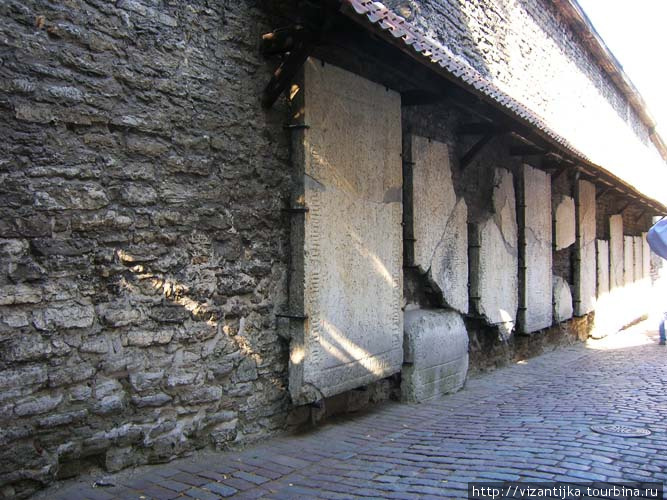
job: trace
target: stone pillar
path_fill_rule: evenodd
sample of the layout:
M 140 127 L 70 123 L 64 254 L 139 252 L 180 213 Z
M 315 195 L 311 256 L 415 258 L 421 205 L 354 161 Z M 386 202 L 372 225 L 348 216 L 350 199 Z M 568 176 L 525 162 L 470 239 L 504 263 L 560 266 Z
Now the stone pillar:
M 470 282 L 471 300 L 477 314 L 489 324 L 497 326 L 504 337 L 508 335 L 514 330 L 518 304 L 518 260 L 517 237 L 516 204 L 512 173 L 504 169 L 498 168 L 494 171 L 493 214 L 481 223 L 470 225 Z
M 454 190 L 451 173 L 448 148 L 446 144 L 418 136 L 411 135 L 405 139 L 409 142 L 404 149 L 404 156 L 412 166 L 411 179 L 410 207 L 406 207 L 406 217 L 412 228 L 414 264 L 428 277 L 435 289 L 440 292 L 444 304 L 462 313 L 468 313 L 468 244 L 467 207 L 463 198 L 457 198 Z
M 580 180 L 577 182 L 576 197 L 577 233 L 575 267 L 574 315 L 582 316 L 592 311 L 595 307 L 596 287 L 596 251 L 595 247 L 596 231 L 596 190 L 595 185 L 587 181 Z
M 623 274 L 624 264 L 623 222 L 621 214 L 617 214 L 609 217 L 609 228 L 610 238 L 609 243 L 610 259 L 610 289 L 619 288 L 623 287 L 624 283 L 624 278 Z
M 334 66 L 310 58 L 304 65 L 301 77 L 291 94 L 296 124 L 308 125 L 293 131 L 293 157 L 296 173 L 293 204 L 309 211 L 294 214 L 292 228 L 292 273 L 290 283 L 290 314 L 305 317 L 291 319 L 289 390 L 296 405 L 308 403 L 381 379 L 401 370 L 403 356 L 402 273 L 402 214 L 401 105 L 398 93 Z
M 405 364 L 402 373 L 401 391 L 403 400 L 410 402 L 421 402 L 461 389 L 466 378 L 468 367 L 468 334 L 461 316 L 453 311 L 416 309 L 405 312 L 405 333 L 404 342 Z
M 524 164 L 522 174 L 518 219 L 519 249 L 519 308 L 518 319 L 520 331 L 529 333 L 549 327 L 552 323 L 553 304 L 552 293 L 552 251 L 551 177 L 545 172 Z

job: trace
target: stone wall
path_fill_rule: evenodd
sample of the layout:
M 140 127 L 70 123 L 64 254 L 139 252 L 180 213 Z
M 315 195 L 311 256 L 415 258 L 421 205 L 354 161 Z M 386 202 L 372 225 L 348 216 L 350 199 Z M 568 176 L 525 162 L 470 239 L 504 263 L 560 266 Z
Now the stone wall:
M 667 181 L 667 168 L 649 138 L 649 132 L 628 102 L 583 44 L 579 34 L 572 31 L 560 14 L 554 3 L 547 0 L 483 0 L 472 2 L 464 0 L 393 0 L 389 4 L 405 7 L 396 11 L 409 15 L 409 20 L 512 96 L 535 111 L 555 130 L 596 163 L 603 166 L 656 199 L 666 198 L 660 187 Z M 643 169 L 636 169 L 637 164 L 643 165 Z
M 282 15 L 270 21 L 262 3 L 222 1 L 217 3 L 144 0 L 47 2 L 9 0 L 0 4 L 2 51 L 0 66 L 0 216 L 0 486 L 3 496 L 24 496 L 45 482 L 77 474 L 90 463 L 113 471 L 133 464 L 168 460 L 205 445 L 224 447 L 261 438 L 284 427 L 291 405 L 287 389 L 288 352 L 286 319 L 276 322 L 275 314 L 287 311 L 289 215 L 282 213 L 292 189 L 285 102 L 281 98 L 270 112 L 261 109 L 258 98 L 275 65 L 259 56 L 258 35 L 285 23 Z M 425 0 L 413 3 L 413 20 L 515 96 L 567 128 L 587 125 L 571 118 L 583 100 L 594 104 L 596 122 L 611 126 L 611 137 L 630 126 L 641 142 L 648 138 L 637 118 L 545 2 Z M 495 137 L 464 170 L 458 160 L 477 139 L 456 135 L 457 125 L 478 120 L 448 103 L 403 109 L 403 130 L 446 143 L 455 197 L 465 200 L 470 224 L 499 223 L 513 234 L 514 201 L 494 205 L 496 172 L 504 171 L 504 191 L 510 192 L 523 161 L 509 155 L 510 137 Z M 496 365 L 575 338 L 590 327 L 590 315 L 554 327 L 531 340 L 521 337 L 499 338 L 497 327 L 470 315 L 465 318 L 473 370 Z M 367 78 L 399 92 L 416 88 L 407 70 L 368 63 L 362 47 L 341 57 Z M 425 307 L 444 307 L 430 279 L 406 270 L 405 299 Z M 354 407 L 389 396 L 394 382 L 383 380 L 361 396 L 336 395 L 336 405 Z M 573 246 L 553 253 L 554 273 L 573 283 Z M 553 182 L 553 193 L 573 196 L 573 172 L 567 172 Z M 548 85 L 554 74 L 576 75 L 573 88 Z M 623 223 L 636 235 L 648 226 L 632 222 L 633 206 L 623 213 Z M 542 73 L 549 50 L 568 56 L 561 60 Z M 555 90 L 574 99 L 565 106 L 548 92 Z M 510 289 L 510 327 L 516 310 L 515 287 Z M 606 214 L 614 213 L 625 201 L 615 198 Z M 265 2 L 281 12 L 285 2 Z M 566 122 L 552 114 L 563 109 Z
M 68 3 L 9 0 L 0 4 L 2 50 L 0 76 L 0 334 L 0 487 L 4 496 L 23 495 L 41 483 L 80 472 L 88 462 L 114 470 L 136 463 L 163 461 L 205 445 L 221 446 L 260 438 L 282 427 L 289 401 L 286 390 L 287 349 L 276 333 L 274 316 L 284 301 L 288 237 L 286 216 L 281 212 L 288 189 L 288 140 L 284 105 L 265 113 L 258 102 L 270 68 L 257 51 L 258 36 L 271 25 L 250 2 L 204 2 L 76 1 Z

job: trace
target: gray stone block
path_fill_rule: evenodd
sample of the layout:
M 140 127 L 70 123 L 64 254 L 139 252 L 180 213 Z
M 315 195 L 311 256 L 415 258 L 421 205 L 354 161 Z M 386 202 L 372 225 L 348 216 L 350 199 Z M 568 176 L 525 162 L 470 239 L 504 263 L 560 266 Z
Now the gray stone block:
M 496 169 L 495 174 L 493 197 L 494 211 L 493 215 L 481 223 L 472 225 L 470 235 L 470 281 L 471 299 L 475 306 L 475 310 L 487 323 L 498 327 L 503 336 L 509 335 L 514 330 L 518 305 L 518 258 L 515 192 L 511 173 L 504 169 Z
M 524 333 L 531 333 L 551 326 L 553 305 L 552 294 L 552 227 L 551 204 L 551 184 L 550 177 L 546 172 L 524 165 L 523 170 L 522 188 L 523 206 L 520 211 L 519 223 L 523 226 L 523 253 L 524 269 L 519 270 L 521 277 L 519 325 Z
M 405 328 L 404 347 L 406 364 L 403 368 L 401 390 L 403 399 L 410 402 L 421 402 L 459 390 L 465 382 L 468 366 L 468 334 L 461 315 L 454 311 L 416 309 L 405 312 Z
M 609 275 L 610 289 L 619 288 L 624 286 L 624 257 L 623 222 L 622 215 L 618 214 L 609 217 L 609 230 L 610 236 L 609 245 L 610 277 Z
M 576 237 L 576 230 L 575 205 L 574 198 L 564 195 L 556 195 L 553 200 L 554 236 L 555 247 L 557 251 L 568 247 L 575 243 Z
M 562 278 L 558 276 L 553 276 L 553 316 L 556 323 L 568 320 L 573 317 L 573 304 L 571 290 L 569 284 Z
M 647 237 L 647 233 L 642 233 L 642 277 L 645 279 L 649 279 L 651 270 L 651 253 L 650 248 L 648 244 Z
M 633 252 L 634 260 L 633 273 L 633 277 L 634 281 L 638 281 L 642 280 L 643 276 L 643 255 L 644 251 L 643 246 L 643 241 L 641 236 L 634 236 L 633 239 Z
M 593 311 L 595 307 L 596 291 L 596 249 L 595 245 L 596 235 L 596 188 L 593 183 L 586 181 L 579 181 L 577 186 L 576 199 L 577 217 L 579 233 L 576 245 L 576 252 L 578 257 L 575 261 L 574 298 L 574 315 L 583 316 Z
M 414 241 L 414 262 L 440 292 L 444 303 L 450 307 L 463 313 L 468 313 L 468 274 L 467 207 L 464 199 L 457 199 L 452 180 L 448 148 L 446 144 L 418 136 L 411 136 L 412 180 L 412 217 Z
M 624 261 L 623 275 L 624 281 L 624 286 L 628 286 L 634 282 L 634 268 L 635 264 L 634 253 L 634 240 L 632 236 L 624 236 Z
M 289 386 L 293 401 L 298 404 L 308 403 L 381 379 L 399 371 L 402 363 L 402 199 L 401 116 L 400 95 L 384 87 L 334 66 L 310 58 L 304 66 L 298 92 L 294 93 L 292 104 L 308 127 L 294 133 L 294 163 L 299 175 L 292 203 L 310 208 L 306 215 L 293 218 L 291 247 L 293 265 L 290 286 L 290 310 L 308 317 L 305 321 L 292 320 Z
M 597 297 L 599 298 L 609 293 L 610 287 L 610 274 L 609 251 L 609 241 L 597 239 L 596 243 L 597 255 Z

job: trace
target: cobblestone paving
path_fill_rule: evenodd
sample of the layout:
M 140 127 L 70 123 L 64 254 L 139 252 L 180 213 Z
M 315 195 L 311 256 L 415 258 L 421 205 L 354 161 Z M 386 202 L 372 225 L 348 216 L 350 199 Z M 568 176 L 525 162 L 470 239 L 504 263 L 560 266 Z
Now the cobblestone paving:
M 467 482 L 475 480 L 545 481 L 550 480 L 572 482 L 592 480 L 626 481 L 667 480 L 667 348 L 658 346 L 655 332 L 645 333 L 645 324 L 606 339 L 549 353 L 468 381 L 463 391 L 432 403 L 416 405 L 389 403 L 367 413 L 330 424 L 304 435 L 279 438 L 240 452 L 200 454 L 196 457 L 106 477 L 116 487 L 90 488 L 93 477 L 51 488 L 37 497 L 53 499 L 156 499 L 191 498 L 206 500 L 230 497 L 284 499 L 309 498 L 467 498 Z M 600 424 L 623 424 L 651 429 L 652 435 L 641 438 L 628 438 L 597 434 L 589 426 Z

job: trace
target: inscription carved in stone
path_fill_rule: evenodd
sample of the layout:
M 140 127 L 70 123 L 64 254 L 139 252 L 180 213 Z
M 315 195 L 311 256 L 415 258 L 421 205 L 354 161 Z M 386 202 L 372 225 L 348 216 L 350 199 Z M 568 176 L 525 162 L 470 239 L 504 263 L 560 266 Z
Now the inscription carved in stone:
M 594 310 L 596 295 L 596 249 L 595 245 L 596 235 L 596 188 L 593 183 L 583 180 L 578 182 L 576 203 L 577 213 L 578 237 L 576 244 L 577 259 L 575 259 L 575 282 L 574 305 L 574 314 L 580 317 Z
M 307 316 L 305 320 L 291 320 L 290 391 L 295 404 L 312 402 L 378 380 L 399 371 L 402 363 L 402 187 L 400 95 L 337 67 L 310 58 L 305 64 L 300 85 L 292 91 L 292 107 L 296 122 L 309 126 L 294 132 L 294 160 L 298 175 L 293 204 L 307 207 L 310 211 L 294 216 L 292 230 L 292 273 L 290 287 L 290 308 Z
M 521 279 L 519 323 L 523 332 L 528 333 L 549 327 L 552 323 L 552 252 L 551 177 L 545 172 L 524 164 L 523 169 L 522 189 L 523 205 L 519 213 L 520 217 L 521 233 L 523 237 L 523 267 L 520 271 Z

